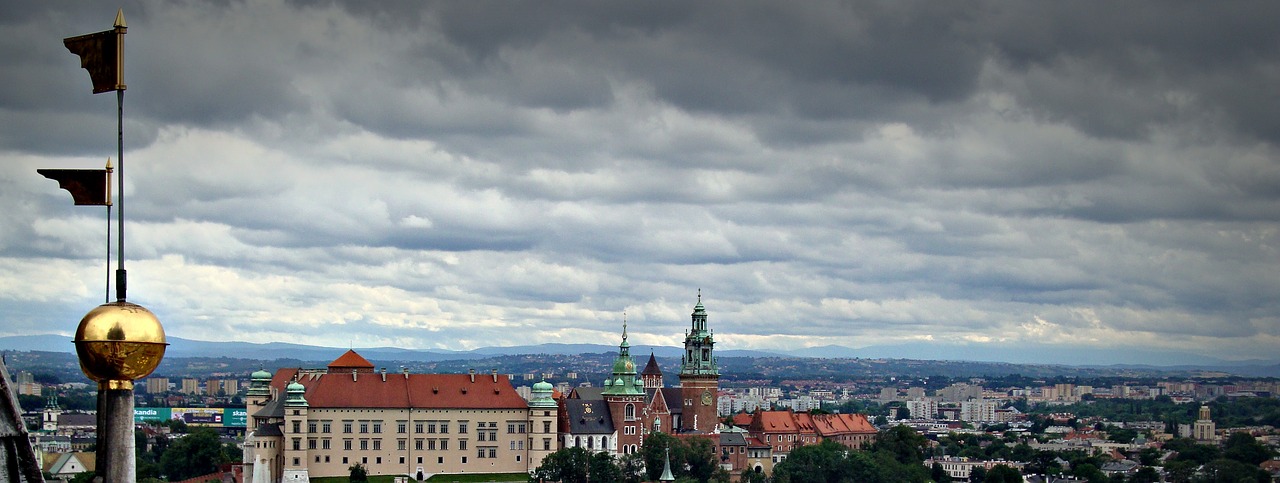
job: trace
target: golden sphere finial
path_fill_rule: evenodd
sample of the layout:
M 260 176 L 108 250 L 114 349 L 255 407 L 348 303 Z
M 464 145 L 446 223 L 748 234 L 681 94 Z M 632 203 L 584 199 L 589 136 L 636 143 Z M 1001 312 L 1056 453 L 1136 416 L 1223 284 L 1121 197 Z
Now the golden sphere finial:
M 119 301 L 98 306 L 85 315 L 78 326 L 74 341 L 82 370 L 86 376 L 102 385 L 125 386 L 132 387 L 132 381 L 147 376 L 155 370 L 163 357 L 167 344 L 163 328 L 154 314 L 142 306 L 128 302 Z

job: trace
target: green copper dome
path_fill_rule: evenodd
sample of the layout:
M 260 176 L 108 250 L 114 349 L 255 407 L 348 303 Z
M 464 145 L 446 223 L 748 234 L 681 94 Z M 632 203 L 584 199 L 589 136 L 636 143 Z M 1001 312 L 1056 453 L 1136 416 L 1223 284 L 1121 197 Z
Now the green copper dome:
M 305 387 L 295 380 L 286 386 L 286 390 L 287 396 L 285 402 L 285 406 L 308 406 L 308 404 L 304 397 Z
M 552 397 L 554 386 L 544 380 L 533 385 L 529 402 L 530 408 L 554 408 L 558 405 Z
M 605 390 L 601 393 L 605 395 L 644 395 L 643 385 L 640 381 L 634 360 L 629 353 L 629 345 L 627 341 L 626 323 L 624 314 L 622 341 L 619 346 L 619 353 L 612 367 L 612 374 L 605 382 Z

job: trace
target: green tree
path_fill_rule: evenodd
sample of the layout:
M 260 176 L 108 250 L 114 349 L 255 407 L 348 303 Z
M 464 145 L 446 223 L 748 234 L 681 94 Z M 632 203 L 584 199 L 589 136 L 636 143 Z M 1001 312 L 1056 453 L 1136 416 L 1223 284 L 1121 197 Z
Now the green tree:
M 558 481 L 564 483 L 586 483 L 591 462 L 591 456 L 585 449 L 578 447 L 571 447 L 558 450 L 546 456 L 541 463 L 530 476 L 530 481 Z
M 588 478 L 593 483 L 623 483 L 623 474 L 613 457 L 606 452 L 598 452 L 590 456 L 588 471 Z
M 870 447 L 871 452 L 882 452 L 889 453 L 898 463 L 920 465 L 924 461 L 929 445 L 928 440 L 911 428 L 903 425 L 899 425 L 880 432 L 875 441 Z
M 1161 481 L 1159 473 L 1152 467 L 1148 466 L 1145 466 L 1138 469 L 1129 480 L 1130 483 L 1157 483 Z
M 662 432 L 654 432 L 645 438 L 639 452 L 643 461 L 647 480 L 656 481 L 661 475 L 665 463 L 669 460 L 673 475 L 678 477 L 685 474 L 684 470 L 685 456 L 683 443 L 678 439 Z
M 1223 457 L 1229 459 L 1249 464 L 1256 466 L 1265 461 L 1270 460 L 1274 453 L 1266 446 L 1259 442 L 1252 436 L 1247 433 L 1241 432 L 1233 432 L 1228 438 L 1224 444 L 1223 451 Z
M 1164 466 L 1167 481 L 1171 483 L 1185 483 L 1190 482 L 1196 471 L 1199 465 L 1192 461 L 1178 460 L 1167 462 Z
M 1270 483 L 1271 479 L 1269 474 L 1255 465 L 1252 465 L 1238 461 L 1223 458 L 1207 463 L 1202 469 L 1202 475 L 1195 480 L 1207 483 L 1242 483 L 1247 482 Z
M 686 441 L 684 457 L 688 475 L 702 482 L 706 482 L 711 480 L 719 467 L 716 456 L 714 446 L 708 438 L 691 438 Z
M 1014 461 L 1023 462 L 1029 462 L 1035 457 L 1035 451 L 1032 447 L 1025 443 L 1019 443 L 1013 447 L 1010 453 L 1010 459 Z
M 1198 466 L 1219 458 L 1221 454 L 1219 448 L 1215 446 L 1199 444 L 1189 438 L 1175 438 L 1165 443 L 1163 449 L 1177 452 L 1177 460 L 1193 462 Z
M 1022 483 L 1023 479 L 1022 474 L 1015 468 L 1010 465 L 999 464 L 994 466 L 987 472 L 985 481 L 988 483 Z
M 641 483 L 646 478 L 643 462 L 641 455 L 637 453 L 633 453 L 617 458 L 624 483 Z
M 161 470 L 165 476 L 171 480 L 181 480 L 211 473 L 217 469 L 218 465 L 232 461 L 228 451 L 221 442 L 218 434 L 215 430 L 208 428 L 198 428 L 170 444 L 159 460 Z
M 938 482 L 949 482 L 950 478 L 948 474 L 940 463 L 934 462 L 931 468 L 930 476 L 933 481 Z
M 356 463 L 355 465 L 349 467 L 349 483 L 367 483 L 368 481 L 367 469 L 360 463 Z
M 975 466 L 970 470 L 970 474 L 968 480 L 969 483 L 982 483 L 987 481 L 987 471 L 985 467 L 981 466 Z
M 792 450 L 788 455 L 787 459 L 775 465 L 773 475 L 775 481 L 781 483 L 808 483 L 837 482 L 845 479 L 850 476 L 845 461 L 846 447 L 829 440 L 816 445 L 805 445 Z
M 761 472 L 757 472 L 753 469 L 745 469 L 740 473 L 740 477 L 739 479 L 740 483 L 769 483 L 769 478 Z
M 67 483 L 92 483 L 94 478 L 96 477 L 96 473 L 93 471 L 86 471 L 75 474 Z

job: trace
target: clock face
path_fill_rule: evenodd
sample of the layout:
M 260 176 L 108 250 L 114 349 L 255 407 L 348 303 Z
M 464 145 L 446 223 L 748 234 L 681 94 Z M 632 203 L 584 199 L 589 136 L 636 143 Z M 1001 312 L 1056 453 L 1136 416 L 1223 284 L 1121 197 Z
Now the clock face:
M 702 405 L 706 406 L 710 405 L 712 401 L 712 396 L 708 389 L 703 391 L 702 398 Z

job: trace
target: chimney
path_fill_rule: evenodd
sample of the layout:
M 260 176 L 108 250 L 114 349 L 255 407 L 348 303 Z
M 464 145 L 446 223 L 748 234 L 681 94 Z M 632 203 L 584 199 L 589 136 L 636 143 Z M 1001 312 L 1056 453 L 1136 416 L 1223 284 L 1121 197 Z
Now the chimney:
M 493 382 L 496 383 L 498 382 L 498 378 L 497 369 L 495 368 L 496 369 L 491 369 L 492 379 L 493 377 Z
M 387 371 L 385 367 L 381 368 L 381 374 L 382 382 L 386 382 L 386 377 Z
M 469 370 L 470 379 L 473 384 L 475 381 L 476 370 L 473 368 Z
M 358 380 L 357 374 L 357 370 L 356 369 L 352 369 L 353 382 Z
M 409 377 L 409 368 L 405 367 L 402 367 L 402 371 L 405 378 L 406 379 L 410 378 Z

